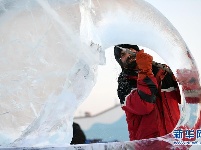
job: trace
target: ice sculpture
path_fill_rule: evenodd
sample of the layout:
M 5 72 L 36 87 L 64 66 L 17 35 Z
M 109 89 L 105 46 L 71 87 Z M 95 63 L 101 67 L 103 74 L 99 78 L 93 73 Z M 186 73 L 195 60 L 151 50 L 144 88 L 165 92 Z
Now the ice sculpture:
M 98 65 L 104 64 L 104 50 L 107 48 L 116 44 L 126 43 L 137 44 L 152 49 L 162 57 L 172 69 L 176 76 L 179 70 L 185 76 L 179 76 L 178 79 L 183 79 L 180 84 L 188 86 L 185 89 L 182 108 L 182 115 L 177 127 L 190 128 L 200 128 L 200 106 L 199 108 L 200 97 L 195 100 L 184 101 L 192 94 L 198 98 L 199 79 L 196 65 L 185 42 L 177 31 L 163 15 L 148 3 L 142 0 L 103 0 L 99 1 L 95 0 L 56 0 L 37 0 L 31 1 L 23 0 L 19 1 L 15 0 L 2 0 L 0 3 L 0 65 L 1 69 L 0 76 L 0 81 L 1 85 L 0 92 L 0 121 L 0 145 L 5 147 L 10 146 L 20 147 L 24 146 L 28 147 L 45 146 L 68 146 L 72 137 L 72 126 L 73 114 L 78 106 L 90 92 L 96 81 L 96 72 Z M 163 137 L 152 139 L 121 143 L 113 143 L 102 146 L 109 149 L 111 148 L 126 147 L 150 146 L 154 143 L 171 147 L 174 139 L 170 134 Z M 192 77 L 197 82 L 196 86 L 190 86 Z M 99 145 L 94 145 L 90 147 L 102 147 Z

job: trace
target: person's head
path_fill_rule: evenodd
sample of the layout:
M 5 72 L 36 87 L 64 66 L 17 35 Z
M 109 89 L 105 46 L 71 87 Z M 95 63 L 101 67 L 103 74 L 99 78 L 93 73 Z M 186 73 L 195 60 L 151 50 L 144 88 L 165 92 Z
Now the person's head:
M 132 52 L 135 53 L 140 50 L 138 46 L 137 45 L 123 44 L 119 44 L 121 45 L 116 45 L 114 48 L 114 55 L 117 62 L 118 62 L 122 69 L 135 69 L 137 65 L 136 63 L 135 56 L 134 56 L 123 50 L 121 49 L 124 48 L 128 49 Z

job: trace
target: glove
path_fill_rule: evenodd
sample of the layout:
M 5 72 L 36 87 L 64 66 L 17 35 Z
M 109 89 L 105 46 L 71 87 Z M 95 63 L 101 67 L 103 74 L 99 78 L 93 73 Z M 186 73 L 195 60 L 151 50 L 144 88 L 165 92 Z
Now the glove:
M 182 89 L 184 93 L 186 100 L 187 103 L 201 103 L 201 88 L 199 82 L 199 75 L 196 69 L 194 68 L 190 69 L 192 70 L 186 69 L 178 69 L 177 72 L 177 81 L 182 85 Z
M 136 61 L 139 71 L 138 75 L 138 79 L 143 79 L 147 76 L 153 76 L 152 68 L 152 64 L 153 58 L 152 56 L 146 53 L 144 53 L 144 50 L 142 50 L 138 52 L 136 56 Z

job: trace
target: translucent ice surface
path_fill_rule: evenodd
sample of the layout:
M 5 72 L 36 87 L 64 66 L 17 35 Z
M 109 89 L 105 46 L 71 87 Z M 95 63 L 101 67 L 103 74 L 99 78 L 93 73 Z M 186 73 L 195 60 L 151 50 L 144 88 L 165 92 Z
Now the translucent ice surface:
M 107 48 L 117 44 L 127 43 L 140 45 L 151 49 L 161 56 L 170 67 L 182 86 L 181 88 L 183 95 L 181 110 L 181 117 L 177 127 L 195 129 L 200 128 L 200 93 L 199 76 L 195 62 L 186 44 L 178 32 L 166 18 L 157 10 L 148 3 L 142 0 L 64 0 L 1 0 L 0 3 L 0 132 L 0 145 L 6 147 L 13 146 L 17 147 L 52 146 L 68 146 L 71 141 L 72 135 L 72 125 L 74 113 L 78 106 L 88 95 L 96 82 L 96 78 L 98 65 L 104 65 L 105 61 L 104 52 Z M 115 145 L 120 147 L 124 145 L 137 148 L 140 146 L 152 146 L 153 142 L 163 146 L 172 146 L 173 137 L 170 134 L 160 138 L 129 142 Z M 112 143 L 109 147 L 116 149 Z

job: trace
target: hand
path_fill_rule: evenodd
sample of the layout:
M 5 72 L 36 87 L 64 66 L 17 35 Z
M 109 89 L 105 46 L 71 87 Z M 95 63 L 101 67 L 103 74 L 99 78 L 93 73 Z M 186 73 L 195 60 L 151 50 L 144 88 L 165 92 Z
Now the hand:
M 144 50 L 142 50 L 138 52 L 136 56 L 136 62 L 138 66 L 140 72 L 139 73 L 140 76 L 139 76 L 141 79 L 147 76 L 149 76 L 153 75 L 152 70 L 152 65 L 153 57 L 150 55 L 146 53 L 144 53 Z
M 184 93 L 187 103 L 200 103 L 201 101 L 201 87 L 199 83 L 199 76 L 198 71 L 194 68 L 190 69 L 192 70 L 186 69 L 178 69 L 177 72 L 177 81 L 182 85 L 182 89 Z
M 200 88 L 199 80 L 198 82 L 199 76 L 197 70 L 193 69 L 191 70 L 187 69 L 183 68 L 185 69 L 178 69 L 177 72 L 177 80 L 182 86 L 183 84 L 183 89 L 186 90 L 192 90 Z

